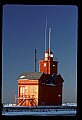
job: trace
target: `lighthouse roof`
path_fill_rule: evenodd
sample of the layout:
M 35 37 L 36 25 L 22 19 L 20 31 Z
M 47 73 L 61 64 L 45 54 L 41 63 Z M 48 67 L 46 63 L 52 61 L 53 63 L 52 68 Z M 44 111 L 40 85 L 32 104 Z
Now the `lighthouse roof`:
M 41 76 L 43 73 L 44 72 L 24 72 L 23 74 L 22 72 L 18 78 L 19 79 L 23 79 L 34 80 L 38 80 Z
M 49 54 L 49 48 L 48 51 L 44 52 L 47 53 Z M 54 53 L 50 51 L 50 54 L 52 54 Z

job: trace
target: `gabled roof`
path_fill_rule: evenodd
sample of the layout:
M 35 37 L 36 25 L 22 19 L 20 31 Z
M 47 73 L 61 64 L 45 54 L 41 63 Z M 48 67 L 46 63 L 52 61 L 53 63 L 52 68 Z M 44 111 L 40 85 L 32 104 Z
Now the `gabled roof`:
M 35 80 L 38 80 L 41 76 L 43 73 L 44 72 L 25 72 L 21 74 L 18 78 L 19 79 L 17 80 L 22 79 Z
M 53 74 L 51 77 L 52 82 L 53 80 L 57 80 L 57 78 L 63 81 L 64 83 L 64 81 L 61 75 L 59 74 Z
M 46 75 L 48 78 L 48 82 L 50 83 L 54 83 L 54 81 L 55 81 L 58 80 L 56 81 L 61 80 L 63 83 L 64 81 L 61 75 L 59 74 L 51 74 L 53 75 L 46 74 Z

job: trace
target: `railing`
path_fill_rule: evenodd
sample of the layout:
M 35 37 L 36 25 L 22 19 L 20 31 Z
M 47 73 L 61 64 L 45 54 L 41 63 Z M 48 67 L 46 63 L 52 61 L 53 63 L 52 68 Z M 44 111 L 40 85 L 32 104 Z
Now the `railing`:
M 19 99 L 18 106 L 22 106 L 23 102 L 24 103 L 27 99 L 32 106 L 37 106 L 37 102 L 35 96 L 33 95 L 25 95 L 23 96 L 15 99 Z
M 76 111 L 77 110 L 77 106 L 30 106 L 32 107 L 28 106 L 10 106 L 8 107 L 3 107 L 2 113 L 3 112 L 19 112 L 28 111 L 26 112 L 30 111 L 39 112 L 52 111 L 58 111 L 67 110 L 65 111 L 70 110 Z

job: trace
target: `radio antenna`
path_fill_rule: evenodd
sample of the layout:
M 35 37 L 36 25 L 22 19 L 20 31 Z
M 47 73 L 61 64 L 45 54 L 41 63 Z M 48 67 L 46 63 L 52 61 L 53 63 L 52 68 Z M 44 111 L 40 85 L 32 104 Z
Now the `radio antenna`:
M 51 28 L 49 28 L 49 57 L 50 55 L 50 42 L 51 32 Z
M 47 12 L 46 14 L 46 21 L 45 32 L 45 53 L 46 51 L 46 40 L 47 36 L 46 38 L 47 26 Z
M 34 72 L 36 72 L 36 60 L 37 62 L 36 57 L 36 50 L 35 48 L 34 55 Z

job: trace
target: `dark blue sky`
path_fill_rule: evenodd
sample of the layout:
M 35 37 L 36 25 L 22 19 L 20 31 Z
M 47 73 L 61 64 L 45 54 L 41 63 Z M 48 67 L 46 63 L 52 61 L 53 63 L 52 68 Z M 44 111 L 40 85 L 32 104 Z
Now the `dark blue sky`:
M 8 103 L 11 102 L 13 103 L 15 94 L 17 95 L 17 79 L 21 72 L 33 72 L 34 70 L 34 49 L 38 50 L 37 51 L 37 59 L 43 59 L 44 55 L 45 47 L 45 28 L 46 12 L 47 14 L 47 19 L 48 23 L 47 30 L 47 50 L 48 48 L 48 30 L 50 26 L 52 30 L 51 35 L 51 50 L 54 54 L 55 57 L 58 58 L 59 63 L 58 64 L 58 73 L 60 73 L 64 79 L 65 80 L 63 88 L 63 102 L 76 102 L 77 100 L 77 41 L 78 33 L 77 35 L 78 25 L 78 9 L 76 6 L 68 5 L 64 6 L 56 5 L 58 6 L 52 5 L 53 6 L 29 5 L 4 5 L 3 8 L 3 13 L 2 34 L 2 102 Z M 39 70 L 39 65 L 37 62 L 37 73 Z

